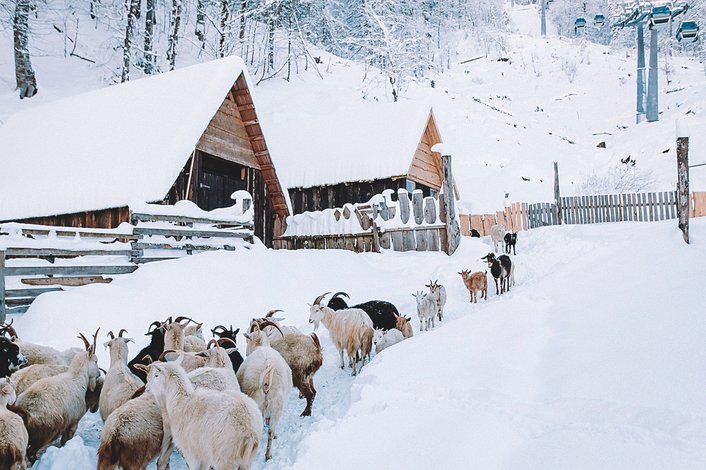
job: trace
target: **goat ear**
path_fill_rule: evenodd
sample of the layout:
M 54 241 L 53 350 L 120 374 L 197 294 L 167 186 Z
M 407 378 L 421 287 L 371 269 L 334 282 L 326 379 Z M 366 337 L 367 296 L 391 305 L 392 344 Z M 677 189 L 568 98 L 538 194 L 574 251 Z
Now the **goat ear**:
M 110 342 L 106 342 L 103 344 L 105 346 L 103 347 L 107 349 L 109 346 Z
M 173 362 L 176 364 L 181 365 L 183 363 L 184 359 L 184 355 L 185 354 L 181 353 L 178 358 Z

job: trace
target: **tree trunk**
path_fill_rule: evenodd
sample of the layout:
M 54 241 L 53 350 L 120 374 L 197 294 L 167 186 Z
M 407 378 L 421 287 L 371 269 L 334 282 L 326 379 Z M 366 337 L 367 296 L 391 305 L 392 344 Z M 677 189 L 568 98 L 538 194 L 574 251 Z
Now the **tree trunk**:
M 127 18 L 126 31 L 123 49 L 123 68 L 121 78 L 121 83 L 129 80 L 132 38 L 133 38 L 136 23 L 137 13 L 139 6 L 139 0 L 130 0 L 129 7 L 127 11 Z
M 36 78 L 31 64 L 30 55 L 28 47 L 28 39 L 29 31 L 28 18 L 31 7 L 30 0 L 16 0 L 15 11 L 13 22 L 14 44 L 15 71 L 16 83 L 17 87 L 20 91 L 20 99 L 33 97 L 38 92 L 37 87 Z
M 176 51 L 178 40 L 178 34 L 181 18 L 182 0 L 173 0 L 171 17 L 170 22 L 170 34 L 168 43 L 167 58 L 169 65 L 169 70 L 174 70 L 175 66 Z
M 205 21 L 204 4 L 204 0 L 198 0 L 197 7 L 196 19 L 195 34 L 199 40 L 203 43 L 205 38 L 204 33 L 205 35 Z
M 274 51 L 275 29 L 275 15 L 274 6 L 272 6 L 270 11 L 268 15 L 268 44 L 267 65 L 266 69 L 268 72 L 274 69 Z
M 144 72 L 147 74 L 152 74 L 155 70 L 155 55 L 153 51 L 153 38 L 154 26 L 156 21 L 155 4 L 155 0 L 146 0 L 145 28 L 144 45 Z
M 240 15 L 239 38 L 241 55 L 246 61 L 247 53 L 245 50 L 245 42 L 246 20 L 247 0 L 241 0 L 240 5 Z
M 226 28 L 228 27 L 228 21 L 230 13 L 229 11 L 228 0 L 222 0 L 221 3 L 220 32 L 219 30 L 219 57 L 225 57 Z
M 677 160 L 678 170 L 677 174 L 678 178 L 677 185 L 677 212 L 679 221 L 677 226 L 682 230 L 684 239 L 687 244 L 689 243 L 689 175 L 688 155 L 689 151 L 689 137 L 679 135 L 677 139 Z

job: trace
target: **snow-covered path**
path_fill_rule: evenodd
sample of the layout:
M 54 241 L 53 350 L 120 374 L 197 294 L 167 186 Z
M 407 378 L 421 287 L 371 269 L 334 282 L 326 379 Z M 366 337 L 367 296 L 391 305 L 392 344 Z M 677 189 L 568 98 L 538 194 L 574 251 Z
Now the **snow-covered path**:
M 306 303 L 323 291 L 346 289 L 354 300 L 381 298 L 392 300 L 405 315 L 414 312 L 412 294 L 431 278 L 439 278 L 450 293 L 444 325 L 408 340 L 375 357 L 356 380 L 336 367 L 337 356 L 324 329 L 320 330 L 326 361 L 315 379 L 318 391 L 312 418 L 298 417 L 305 403 L 292 393 L 270 463 L 258 458 L 255 469 L 303 469 L 360 467 L 426 469 L 433 465 L 440 468 L 512 468 L 691 469 L 706 459 L 706 404 L 702 398 L 706 352 L 701 345 L 706 330 L 701 283 L 706 276 L 706 218 L 692 221 L 693 245 L 684 245 L 672 222 L 647 224 L 632 223 L 552 227 L 520 233 L 515 287 L 507 296 L 497 297 L 491 286 L 489 300 L 471 306 L 457 270 L 483 267 L 479 259 L 490 247 L 478 239 L 466 239 L 454 257 L 430 253 L 355 254 L 341 251 L 274 252 L 265 250 L 201 255 L 185 260 L 150 265 L 108 286 L 94 286 L 42 297 L 25 316 L 16 320 L 19 331 L 28 339 L 69 347 L 77 330 L 125 328 L 138 333 L 153 319 L 187 312 L 211 325 L 224 322 L 242 327 L 249 318 L 276 306 L 286 310 L 287 322 L 310 332 Z M 35 469 L 94 468 L 100 424 L 97 414 L 84 418 L 77 437 L 62 449 L 50 449 Z M 172 469 L 186 469 L 181 458 L 174 456 Z M 101 351 L 104 366 L 108 355 Z

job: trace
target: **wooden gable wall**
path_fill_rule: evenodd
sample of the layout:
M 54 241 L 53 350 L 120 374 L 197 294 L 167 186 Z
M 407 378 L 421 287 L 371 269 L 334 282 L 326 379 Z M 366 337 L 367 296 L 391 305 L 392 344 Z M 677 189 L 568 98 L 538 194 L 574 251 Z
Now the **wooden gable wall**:
M 442 183 L 442 169 L 439 154 L 431 151 L 431 147 L 437 143 L 442 142 L 439 133 L 433 114 L 430 113 L 425 130 L 421 138 L 416 151 L 411 162 L 407 177 L 414 181 L 430 187 L 438 191 L 440 190 Z

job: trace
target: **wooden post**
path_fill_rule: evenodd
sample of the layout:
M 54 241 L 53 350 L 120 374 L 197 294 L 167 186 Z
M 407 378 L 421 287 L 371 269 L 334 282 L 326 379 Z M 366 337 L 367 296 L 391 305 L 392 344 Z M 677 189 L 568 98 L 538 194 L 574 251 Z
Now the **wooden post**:
M 681 129 L 677 129 L 677 174 L 678 178 L 677 185 L 677 212 L 679 221 L 678 226 L 682 230 L 684 239 L 687 244 L 689 243 L 689 170 L 688 163 L 689 137 L 685 136 Z
M 560 226 L 563 222 L 563 218 L 561 200 L 560 192 L 559 183 L 558 162 L 553 162 L 554 170 L 554 193 L 557 215 L 557 220 Z
M 443 192 L 440 196 L 445 200 L 446 220 L 445 219 L 447 241 L 446 246 L 446 253 L 449 255 L 453 254 L 460 244 L 461 236 L 460 229 L 455 212 L 455 204 L 451 160 L 451 155 L 442 155 L 443 187 Z
M 5 290 L 5 251 L 0 250 L 0 323 L 4 323 L 6 318 L 6 313 Z

